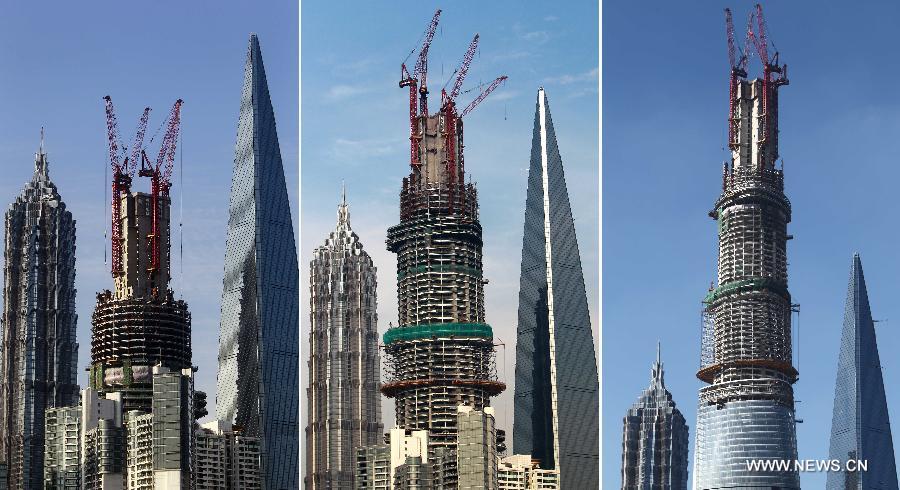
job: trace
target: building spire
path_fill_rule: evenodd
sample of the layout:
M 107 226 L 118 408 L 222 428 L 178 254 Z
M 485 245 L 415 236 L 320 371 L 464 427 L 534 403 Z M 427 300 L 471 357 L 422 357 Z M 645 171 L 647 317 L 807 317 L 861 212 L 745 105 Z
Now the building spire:
M 346 187 L 344 182 L 342 179 L 341 202 L 338 209 L 338 229 L 350 229 L 349 212 L 349 207 L 347 203 L 346 196 Z
M 658 340 L 657 347 L 657 352 L 656 359 L 651 370 L 651 387 L 665 389 L 664 378 L 664 373 L 661 360 L 661 344 Z
M 40 140 L 39 151 L 35 156 L 35 178 L 39 177 L 45 179 L 49 179 L 49 173 L 47 157 L 44 148 L 44 128 L 42 125 L 40 135 Z

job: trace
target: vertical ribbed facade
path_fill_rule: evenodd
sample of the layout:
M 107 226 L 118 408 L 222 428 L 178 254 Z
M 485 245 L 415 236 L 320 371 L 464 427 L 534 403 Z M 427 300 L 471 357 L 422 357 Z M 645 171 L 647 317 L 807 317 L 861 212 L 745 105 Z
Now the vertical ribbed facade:
M 872 318 L 864 275 L 859 255 L 854 254 L 846 299 L 842 334 L 835 389 L 829 458 L 842 463 L 842 471 L 828 472 L 826 490 L 897 490 L 898 483 L 890 423 L 874 322 Z M 866 471 L 847 471 L 847 465 L 851 460 L 868 462 Z
M 378 343 L 376 304 L 377 288 L 376 267 L 350 225 L 348 205 L 345 196 L 338 208 L 337 225 L 324 244 L 315 250 L 310 265 L 310 324 L 307 402 L 308 417 L 306 431 L 306 464 L 305 489 L 353 489 L 356 451 L 359 447 L 377 444 L 382 436 L 380 381 L 380 361 Z
M 10 489 L 41 488 L 43 484 L 43 469 L 45 445 L 45 414 L 50 408 L 75 405 L 78 400 L 78 387 L 76 383 L 77 356 L 75 298 L 75 222 L 49 177 L 47 156 L 42 149 L 36 155 L 34 176 L 6 213 L 2 329 L 2 360 L 0 366 L 0 457 L 8 469 Z
M 628 411 L 623 420 L 622 490 L 686 490 L 688 477 L 688 427 L 682 413 L 678 410 L 671 394 L 665 387 L 663 367 L 658 353 L 651 371 L 651 386 L 645 389 L 638 400 Z
M 490 397 L 500 393 L 506 386 L 497 381 L 492 328 L 485 323 L 484 284 L 482 273 L 482 230 L 478 215 L 477 191 L 473 183 L 466 183 L 462 156 L 463 122 L 458 116 L 441 113 L 418 117 L 420 163 L 414 163 L 409 176 L 404 178 L 400 195 L 400 223 L 388 229 L 387 248 L 397 255 L 398 325 L 385 333 L 386 379 L 381 392 L 395 399 L 396 426 L 404 429 L 428 431 L 430 456 L 438 447 L 454 452 L 457 440 L 457 406 L 467 405 L 479 410 L 490 405 Z
M 299 271 L 290 209 L 273 108 L 271 103 L 258 38 L 251 34 L 245 68 L 230 198 L 219 339 L 219 368 L 217 380 L 217 419 L 240 426 L 246 435 L 260 438 L 262 450 L 261 472 L 264 476 L 265 489 L 299 489 L 299 438 L 298 434 L 299 386 Z
M 545 92 L 541 87 L 537 97 L 526 202 L 520 281 L 516 353 L 513 446 L 514 454 L 529 454 L 540 462 L 540 468 L 560 470 L 560 488 L 565 490 L 591 488 L 599 481 L 599 442 L 598 438 L 599 382 L 591 325 L 580 258 L 562 162 Z
M 774 79 L 772 73 L 782 73 L 780 65 L 768 65 L 763 78 L 750 81 L 733 75 L 731 124 L 735 125 L 730 146 L 732 161 L 725 164 L 721 195 L 709 215 L 718 222 L 718 285 L 705 297 L 704 322 L 699 379 L 710 385 L 700 389 L 694 469 L 694 490 L 768 488 L 799 489 L 799 477 L 797 471 L 750 470 L 748 460 L 781 460 L 793 462 L 797 457 L 793 388 L 799 374 L 792 365 L 791 320 L 792 305 L 788 285 L 786 245 L 789 238 L 786 227 L 791 218 L 791 206 L 784 192 L 784 172 L 775 166 L 778 155 L 778 87 L 787 83 L 784 75 Z

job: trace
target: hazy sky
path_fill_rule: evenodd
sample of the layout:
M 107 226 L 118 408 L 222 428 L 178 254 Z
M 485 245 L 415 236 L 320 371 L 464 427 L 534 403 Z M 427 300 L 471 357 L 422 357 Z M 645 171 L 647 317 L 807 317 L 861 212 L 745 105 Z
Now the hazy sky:
M 722 2 L 605 2 L 603 12 L 603 306 L 603 423 L 603 483 L 611 489 L 620 485 L 622 417 L 648 383 L 657 340 L 661 340 L 667 384 L 690 426 L 692 460 L 699 380 L 694 377 L 699 364 L 701 302 L 716 274 L 716 223 L 707 216 L 721 190 L 721 170 L 726 151 L 729 71 Z M 900 340 L 896 326 L 900 308 L 896 295 L 900 264 L 897 258 L 897 168 L 898 100 L 891 96 L 898 74 L 895 34 L 900 5 L 889 2 L 843 4 L 768 2 L 764 7 L 772 40 L 789 66 L 790 84 L 780 91 L 780 153 L 784 161 L 786 193 L 794 208 L 788 250 L 790 292 L 802 312 L 794 317 L 794 363 L 801 375 L 795 387 L 800 459 L 827 459 L 832 405 L 845 297 L 853 251 L 861 253 L 878 339 L 891 418 L 896 423 L 900 414 L 900 364 L 893 354 Z M 752 2 L 731 2 L 738 31 L 743 31 Z M 824 488 L 824 474 L 802 474 L 803 488 Z M 751 75 L 761 73 L 758 60 L 750 68 Z
M 509 386 L 496 402 L 498 423 L 511 437 L 515 339 L 525 197 L 537 90 L 542 84 L 546 90 L 568 182 L 596 341 L 598 325 L 598 7 L 595 1 L 576 2 L 563 9 L 546 2 L 462 2 L 422 2 L 417 4 L 359 3 L 352 8 L 337 2 L 306 2 L 302 7 L 302 226 L 300 254 L 302 288 L 308 288 L 308 271 L 313 249 L 322 244 L 335 223 L 342 179 L 346 182 L 352 225 L 378 268 L 378 332 L 383 333 L 396 318 L 396 259 L 385 247 L 386 229 L 399 222 L 399 194 L 402 178 L 409 173 L 408 91 L 398 88 L 400 65 L 415 46 L 438 5 L 444 10 L 430 53 L 429 80 L 432 91 L 431 108 L 437 107 L 440 89 L 456 67 L 475 33 L 480 33 L 480 46 L 463 90 L 506 73 L 510 79 L 465 119 L 466 171 L 479 187 L 481 222 L 484 229 L 484 273 L 491 283 L 485 287 L 487 320 L 494 328 L 495 340 L 506 345 L 498 349 L 499 375 Z M 302 367 L 308 350 L 308 299 L 301 302 Z M 383 398 L 385 429 L 393 427 L 393 401 Z M 458 98 L 463 107 L 478 94 L 475 90 Z
M 108 156 L 103 96 L 112 95 L 123 140 L 130 142 L 143 107 L 153 107 L 146 142 L 163 122 L 176 98 L 185 99 L 182 111 L 182 138 L 173 179 L 173 290 L 188 303 L 192 315 L 193 363 L 199 367 L 197 389 L 208 392 L 209 412 L 214 415 L 220 305 L 229 193 L 244 65 L 250 32 L 259 35 L 276 117 L 290 199 L 296 222 L 298 169 L 298 15 L 296 2 L 280 1 L 254 3 L 221 1 L 131 3 L 103 1 L 99 2 L 61 2 L 52 6 L 15 1 L 4 6 L 0 19 L 0 92 L 3 108 L 0 112 L 0 203 L 11 203 L 31 177 L 41 126 L 45 127 L 51 178 L 77 222 L 77 299 L 80 384 L 85 387 L 90 356 L 90 321 L 97 292 L 113 286 L 104 257 L 104 233 L 108 228 Z M 148 179 L 140 178 L 133 188 L 148 191 Z M 183 242 L 177 233 L 179 217 L 183 223 Z M 149 147 L 156 152 L 163 131 Z M 183 260 L 177 248 L 183 243 Z

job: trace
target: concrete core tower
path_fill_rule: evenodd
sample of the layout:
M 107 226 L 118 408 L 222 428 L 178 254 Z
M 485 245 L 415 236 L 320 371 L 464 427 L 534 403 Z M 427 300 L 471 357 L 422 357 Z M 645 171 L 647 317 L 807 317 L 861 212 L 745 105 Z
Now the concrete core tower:
M 484 283 L 482 276 L 482 230 L 478 218 L 477 192 L 474 184 L 466 183 L 462 155 L 463 121 L 448 109 L 432 115 L 418 116 L 417 153 L 409 176 L 404 178 L 401 192 L 400 223 L 388 229 L 387 248 L 397 254 L 398 300 L 398 325 L 385 333 L 386 379 L 381 392 L 396 400 L 396 422 L 398 427 L 414 430 L 429 430 L 429 452 L 440 448 L 456 449 L 458 405 L 469 405 L 478 410 L 490 405 L 490 397 L 499 394 L 506 386 L 497 381 L 492 330 L 485 322 Z
M 151 413 L 153 390 L 153 366 L 160 366 L 176 370 L 191 368 L 191 319 L 186 302 L 175 299 L 170 287 L 170 198 L 166 195 L 159 195 L 156 199 L 150 194 L 139 192 L 123 192 L 118 200 L 121 236 L 121 271 L 113 271 L 114 291 L 106 290 L 98 293 L 96 306 L 92 319 L 90 385 L 100 393 L 119 392 L 123 393 L 123 411 L 138 410 Z M 152 242 L 154 238 L 159 242 L 158 257 L 154 260 Z M 153 233 L 154 202 L 157 208 L 157 230 Z

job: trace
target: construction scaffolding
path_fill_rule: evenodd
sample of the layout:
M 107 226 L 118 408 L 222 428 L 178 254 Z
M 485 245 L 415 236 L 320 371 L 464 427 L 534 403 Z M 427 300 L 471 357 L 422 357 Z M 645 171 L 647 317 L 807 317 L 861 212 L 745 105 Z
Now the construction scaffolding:
M 417 147 L 421 153 L 418 162 L 411 165 L 411 174 L 404 179 L 400 197 L 400 224 L 388 229 L 387 248 L 397 254 L 398 302 L 398 326 L 384 334 L 386 382 L 382 386 L 381 393 L 396 400 L 395 414 L 398 427 L 415 430 L 428 430 L 430 453 L 437 448 L 455 449 L 457 440 L 457 406 L 465 404 L 479 410 L 490 405 L 490 398 L 505 390 L 505 384 L 498 382 L 492 328 L 484 322 L 484 281 L 482 273 L 482 230 L 478 218 L 477 192 L 474 183 L 466 184 L 462 154 L 462 122 L 454 114 L 455 124 L 447 125 L 448 112 L 418 118 L 421 138 Z
M 191 318 L 186 302 L 175 299 L 170 285 L 170 181 L 179 127 L 181 100 L 176 102 L 165 124 L 166 130 L 155 166 L 150 162 L 141 145 L 149 108 L 144 111 L 130 156 L 119 162 L 120 150 L 125 148 L 118 140 L 115 116 L 110 98 L 106 97 L 111 163 L 113 171 L 113 232 L 112 240 L 114 289 L 100 292 L 92 319 L 90 386 L 100 393 L 121 392 L 124 412 L 135 410 L 150 412 L 153 391 L 152 372 L 154 365 L 179 370 L 191 367 Z M 131 192 L 130 187 L 135 172 L 151 180 L 151 193 Z

